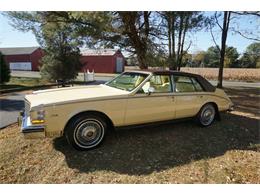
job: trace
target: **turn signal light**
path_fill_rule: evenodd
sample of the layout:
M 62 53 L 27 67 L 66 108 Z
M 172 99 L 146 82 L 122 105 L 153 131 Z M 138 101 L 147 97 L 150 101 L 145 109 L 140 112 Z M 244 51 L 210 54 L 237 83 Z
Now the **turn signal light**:
M 36 120 L 38 119 L 30 121 L 33 123 L 31 124 L 40 124 L 46 122 L 43 120 Z

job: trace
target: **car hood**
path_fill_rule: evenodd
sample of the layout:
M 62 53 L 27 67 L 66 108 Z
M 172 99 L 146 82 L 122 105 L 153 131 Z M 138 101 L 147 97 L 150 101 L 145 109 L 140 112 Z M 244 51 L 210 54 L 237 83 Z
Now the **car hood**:
M 33 107 L 41 105 L 54 105 L 60 103 L 72 102 L 85 100 L 86 101 L 101 100 L 111 98 L 128 96 L 129 92 L 114 88 L 102 84 L 100 85 L 91 85 L 87 86 L 71 87 L 62 88 L 45 90 L 34 91 L 32 94 L 28 95 L 25 96 L 25 100 L 29 102 L 32 108 Z

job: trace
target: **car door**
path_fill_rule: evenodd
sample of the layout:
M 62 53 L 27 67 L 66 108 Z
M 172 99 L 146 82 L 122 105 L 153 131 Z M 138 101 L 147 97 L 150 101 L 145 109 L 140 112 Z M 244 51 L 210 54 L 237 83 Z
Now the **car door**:
M 173 75 L 172 77 L 174 92 L 175 100 L 175 104 L 176 118 L 182 118 L 195 116 L 199 111 L 202 105 L 203 99 L 203 93 L 204 95 L 203 89 L 199 83 L 195 78 L 187 76 L 183 76 Z
M 150 80 L 145 83 L 140 89 L 137 93 L 128 98 L 127 103 L 125 117 L 125 125 L 141 124 L 145 123 L 161 121 L 172 119 L 175 117 L 175 107 L 174 109 L 175 100 L 173 94 L 173 90 L 170 75 L 153 75 Z M 153 88 L 155 91 L 149 94 L 148 91 L 149 88 Z

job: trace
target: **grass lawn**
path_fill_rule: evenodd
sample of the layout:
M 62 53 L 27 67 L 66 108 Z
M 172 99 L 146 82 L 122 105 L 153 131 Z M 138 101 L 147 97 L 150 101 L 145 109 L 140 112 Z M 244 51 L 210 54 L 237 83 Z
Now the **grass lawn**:
M 1 90 L 7 89 L 20 88 L 24 88 L 34 86 L 41 85 L 50 84 L 50 83 L 42 79 L 38 78 L 34 78 L 20 77 L 11 77 L 9 82 L 5 84 L 1 85 L 0 86 Z
M 236 105 L 236 110 L 230 113 L 222 114 L 222 120 L 216 122 L 208 128 L 201 128 L 191 121 L 131 129 L 121 130 L 107 136 L 105 141 L 99 148 L 89 151 L 79 152 L 70 147 L 64 138 L 24 140 L 16 124 L 0 130 L 0 183 L 260 183 L 260 157 L 259 124 L 260 118 L 259 89 L 247 88 L 227 88 L 226 90 Z
M 46 85 L 54 85 L 57 83 L 52 83 L 47 81 L 40 78 L 19 77 L 11 77 L 10 81 L 8 83 L 4 84 L 0 84 L 0 92 L 3 91 L 14 89 L 17 89 L 17 91 L 25 90 L 26 89 L 31 89 L 29 88 L 34 87 L 41 86 L 39 87 Z M 78 80 L 74 81 L 73 80 L 73 85 L 85 85 L 86 83 L 86 82 Z M 68 86 L 71 86 L 71 84 L 68 84 Z

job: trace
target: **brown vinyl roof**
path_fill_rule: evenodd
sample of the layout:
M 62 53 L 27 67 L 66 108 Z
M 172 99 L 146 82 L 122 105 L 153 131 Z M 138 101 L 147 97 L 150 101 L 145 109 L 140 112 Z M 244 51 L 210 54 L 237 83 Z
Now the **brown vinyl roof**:
M 131 70 L 125 72 L 132 72 L 130 71 L 137 72 L 149 73 L 160 74 L 176 74 L 186 76 L 197 76 L 197 74 L 190 73 L 186 72 L 176 71 L 168 70 L 164 70 L 148 69 L 143 69 L 141 70 L 135 69 Z

